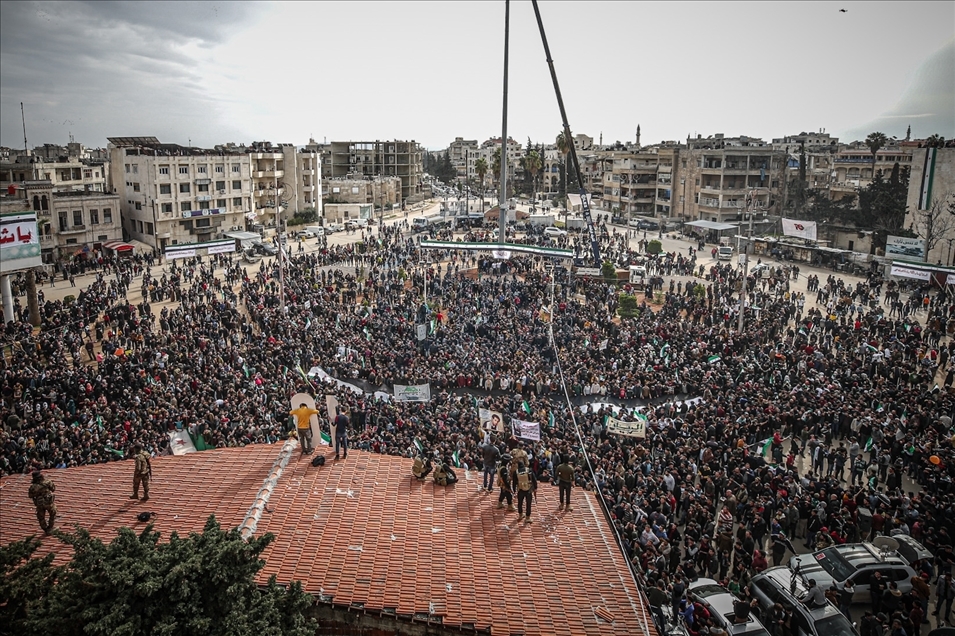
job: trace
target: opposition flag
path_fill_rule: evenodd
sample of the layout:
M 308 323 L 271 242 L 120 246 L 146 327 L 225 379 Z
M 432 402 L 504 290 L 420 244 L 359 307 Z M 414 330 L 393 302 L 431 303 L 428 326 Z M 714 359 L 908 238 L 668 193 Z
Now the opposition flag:
M 196 452 L 197 450 L 191 438 L 186 430 L 177 430 L 169 433 L 170 448 L 173 455 L 184 455 L 190 453 Z
M 783 235 L 801 238 L 815 241 L 817 237 L 817 225 L 815 221 L 801 221 L 782 218 Z

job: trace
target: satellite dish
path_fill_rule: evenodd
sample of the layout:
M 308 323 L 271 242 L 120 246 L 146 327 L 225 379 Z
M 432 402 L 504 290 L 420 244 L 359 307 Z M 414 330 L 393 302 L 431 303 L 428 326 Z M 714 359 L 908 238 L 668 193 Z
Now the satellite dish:
M 873 539 L 872 544 L 879 549 L 883 555 L 895 552 L 899 549 L 899 542 L 894 538 L 887 536 L 879 536 Z

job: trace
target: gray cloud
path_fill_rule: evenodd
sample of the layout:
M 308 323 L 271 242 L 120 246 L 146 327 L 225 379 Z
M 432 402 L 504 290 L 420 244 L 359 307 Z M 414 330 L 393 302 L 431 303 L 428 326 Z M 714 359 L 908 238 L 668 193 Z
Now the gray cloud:
M 939 134 L 948 139 L 955 137 L 955 39 L 953 39 L 921 65 L 914 75 L 911 84 L 894 107 L 874 120 L 862 126 L 849 130 L 844 136 L 846 140 L 863 139 L 872 131 L 881 131 L 890 136 L 904 137 L 907 127 L 911 124 L 913 137 L 924 138 L 932 134 Z
M 148 134 L 179 137 L 208 124 L 208 117 L 216 108 L 214 96 L 203 91 L 203 83 L 194 59 L 183 51 L 187 46 L 212 47 L 225 39 L 233 29 L 253 18 L 262 8 L 252 4 L 113 2 L 1 2 L 0 7 L 0 53 L 3 59 L 3 89 L 0 101 L 3 117 L 0 143 L 17 147 L 22 145 L 19 121 L 9 115 L 19 111 L 19 101 L 25 102 L 30 143 L 65 142 L 68 133 L 89 144 L 104 143 L 103 130 L 117 135 Z

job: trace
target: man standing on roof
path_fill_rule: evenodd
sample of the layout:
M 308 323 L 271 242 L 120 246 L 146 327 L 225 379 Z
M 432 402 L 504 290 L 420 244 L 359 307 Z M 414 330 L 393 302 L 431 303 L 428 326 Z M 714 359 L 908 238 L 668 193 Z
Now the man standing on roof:
M 494 443 L 490 440 L 481 447 L 483 464 L 483 490 L 489 493 L 493 492 L 497 461 L 500 457 L 500 451 Z
M 343 451 L 343 456 L 347 459 L 347 435 L 349 422 L 348 411 L 347 409 L 340 409 L 334 421 L 335 427 L 335 436 L 334 443 L 336 460 L 340 459 L 340 450 Z
M 526 524 L 532 523 L 531 514 L 531 501 L 537 489 L 537 480 L 535 474 L 530 470 L 525 462 L 522 461 L 518 463 L 515 482 L 517 487 L 518 497 L 518 508 L 519 516 L 518 521 L 524 520 Z
M 559 495 L 560 504 L 558 510 L 566 509 L 568 512 L 572 510 L 570 499 L 572 486 L 574 481 L 574 469 L 567 456 L 563 456 L 561 464 L 556 467 L 556 474 L 558 479 Z
M 143 502 L 148 501 L 149 497 L 149 483 L 151 476 L 151 470 L 150 455 L 143 450 L 141 444 L 135 444 L 132 449 L 135 463 L 133 486 L 134 493 L 130 497 L 130 499 L 139 499 L 139 489 L 141 484 L 142 486 L 144 495 L 142 499 Z
M 301 445 L 301 451 L 303 455 L 312 453 L 314 449 L 312 442 L 312 431 L 310 421 L 311 416 L 319 414 L 318 410 L 310 408 L 303 402 L 295 409 L 288 413 L 296 418 L 298 435 Z
M 509 454 L 505 454 L 502 458 L 502 462 L 497 471 L 498 483 L 500 490 L 499 500 L 497 508 L 499 509 L 504 508 L 504 501 L 507 500 L 507 511 L 514 511 L 513 500 L 513 485 L 509 469 L 509 464 L 512 458 Z
M 57 510 L 55 504 L 55 485 L 53 481 L 44 477 L 40 471 L 34 471 L 32 478 L 33 480 L 28 492 L 35 505 L 37 518 L 40 526 L 46 535 L 50 535 L 53 528 Z M 50 517 L 47 522 L 47 515 Z

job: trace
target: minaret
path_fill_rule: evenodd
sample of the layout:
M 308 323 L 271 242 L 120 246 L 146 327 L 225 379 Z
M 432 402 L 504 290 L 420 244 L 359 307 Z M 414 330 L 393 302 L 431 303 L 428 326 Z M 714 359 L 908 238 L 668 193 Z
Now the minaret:
M 910 141 L 911 139 L 911 128 L 910 124 L 907 128 L 906 137 L 905 136 L 905 141 Z
M 602 137 L 602 132 L 601 130 L 600 137 L 600 144 L 601 148 L 603 146 Z
M 640 147 L 640 141 L 641 131 L 639 123 L 636 130 L 636 146 L 638 150 Z

